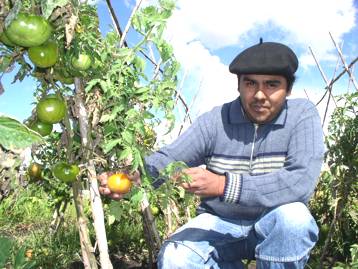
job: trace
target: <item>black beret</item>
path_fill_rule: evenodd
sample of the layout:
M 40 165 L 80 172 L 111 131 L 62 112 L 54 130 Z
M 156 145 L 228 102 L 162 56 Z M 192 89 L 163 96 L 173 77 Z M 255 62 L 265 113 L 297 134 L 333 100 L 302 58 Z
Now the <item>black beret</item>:
M 286 77 L 293 77 L 294 74 L 298 67 L 298 60 L 296 55 L 290 48 L 285 45 L 279 43 L 271 42 L 263 42 L 260 39 L 260 43 L 246 49 L 234 58 L 229 67 L 230 72 L 236 74 L 259 74 L 278 75 L 282 75 Z

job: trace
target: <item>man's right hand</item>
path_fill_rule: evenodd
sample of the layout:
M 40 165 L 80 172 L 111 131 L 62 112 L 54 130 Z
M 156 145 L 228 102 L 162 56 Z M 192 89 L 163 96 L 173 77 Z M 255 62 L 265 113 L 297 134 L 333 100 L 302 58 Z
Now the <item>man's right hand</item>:
M 114 172 L 106 172 L 99 175 L 98 178 L 100 184 L 99 188 L 99 192 L 103 195 L 107 196 L 115 200 L 119 200 L 123 198 L 124 194 L 113 193 L 108 187 L 107 182 L 108 182 L 108 178 L 112 175 L 116 173 Z M 128 173 L 128 178 L 131 180 L 134 185 L 140 185 L 141 181 L 140 177 L 140 173 L 137 171 L 133 172 L 135 173 L 129 174 Z

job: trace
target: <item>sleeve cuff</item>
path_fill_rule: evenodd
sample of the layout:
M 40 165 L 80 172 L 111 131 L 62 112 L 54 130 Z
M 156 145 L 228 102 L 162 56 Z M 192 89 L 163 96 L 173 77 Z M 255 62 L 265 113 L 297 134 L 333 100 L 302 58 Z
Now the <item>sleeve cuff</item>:
M 242 175 L 240 174 L 225 173 L 226 179 L 223 196 L 221 197 L 221 201 L 228 203 L 239 203 L 241 194 L 242 186 Z

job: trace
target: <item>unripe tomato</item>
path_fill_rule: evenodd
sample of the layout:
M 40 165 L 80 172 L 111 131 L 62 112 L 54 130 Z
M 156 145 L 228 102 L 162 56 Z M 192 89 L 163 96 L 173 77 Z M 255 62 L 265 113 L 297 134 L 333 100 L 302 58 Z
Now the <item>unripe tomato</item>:
M 75 181 L 80 171 L 79 167 L 77 165 L 73 165 L 63 162 L 57 162 L 59 163 L 55 164 L 52 170 L 53 173 L 56 178 L 66 183 L 70 183 Z
M 0 36 L 0 41 L 4 44 L 11 47 L 16 46 L 12 41 L 11 43 L 11 40 L 7 37 L 5 33 L 3 32 Z
M 59 122 L 64 118 L 66 110 L 66 105 L 64 100 L 60 99 L 55 95 L 47 95 L 38 102 L 36 109 L 38 118 L 41 122 L 54 124 Z
M 37 66 L 42 68 L 46 68 L 52 66 L 57 62 L 58 56 L 58 47 L 56 43 L 54 42 L 47 42 L 41 45 L 29 48 L 28 51 L 29 57 L 32 62 Z
M 150 208 L 153 215 L 154 216 L 155 216 L 159 215 L 159 211 L 160 211 L 158 207 L 154 205 L 151 205 Z
M 30 122 L 29 128 L 37 132 L 42 136 L 46 136 L 50 134 L 52 132 L 53 126 L 53 125 L 49 123 L 44 123 L 39 121 L 35 121 L 31 123 Z
M 16 17 L 5 30 L 6 35 L 14 44 L 25 47 L 31 47 L 40 45 L 47 41 L 50 36 L 52 32 L 52 28 L 49 22 L 44 18 L 40 16 L 30 14 L 20 13 Z
M 91 59 L 89 55 L 85 54 L 79 54 L 78 57 L 72 56 L 71 59 L 71 63 L 74 69 L 78 70 L 79 71 L 84 71 L 88 69 L 91 65 Z
M 32 179 L 36 180 L 41 179 L 42 175 L 42 169 L 43 169 L 42 165 L 35 162 L 29 165 L 28 170 L 27 170 L 30 177 Z
M 122 173 L 118 173 L 111 175 L 108 179 L 107 183 L 108 187 L 111 191 L 111 192 L 119 194 L 124 194 L 129 192 L 132 184 L 131 181 L 126 174 Z

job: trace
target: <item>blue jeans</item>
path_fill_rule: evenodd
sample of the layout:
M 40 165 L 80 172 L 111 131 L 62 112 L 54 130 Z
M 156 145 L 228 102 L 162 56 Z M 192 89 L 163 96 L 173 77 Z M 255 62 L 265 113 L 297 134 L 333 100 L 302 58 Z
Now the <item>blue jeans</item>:
M 168 239 L 164 243 L 158 255 L 158 268 L 167 269 L 192 269 L 196 268 L 219 269 L 244 268 L 241 259 L 256 259 L 256 268 L 263 269 L 291 269 L 304 268 L 309 256 L 309 252 L 314 246 L 318 238 L 318 228 L 315 221 L 306 206 L 302 203 L 297 202 L 280 206 L 274 209 L 254 221 L 223 219 L 205 212 L 199 215 L 180 228 Z

